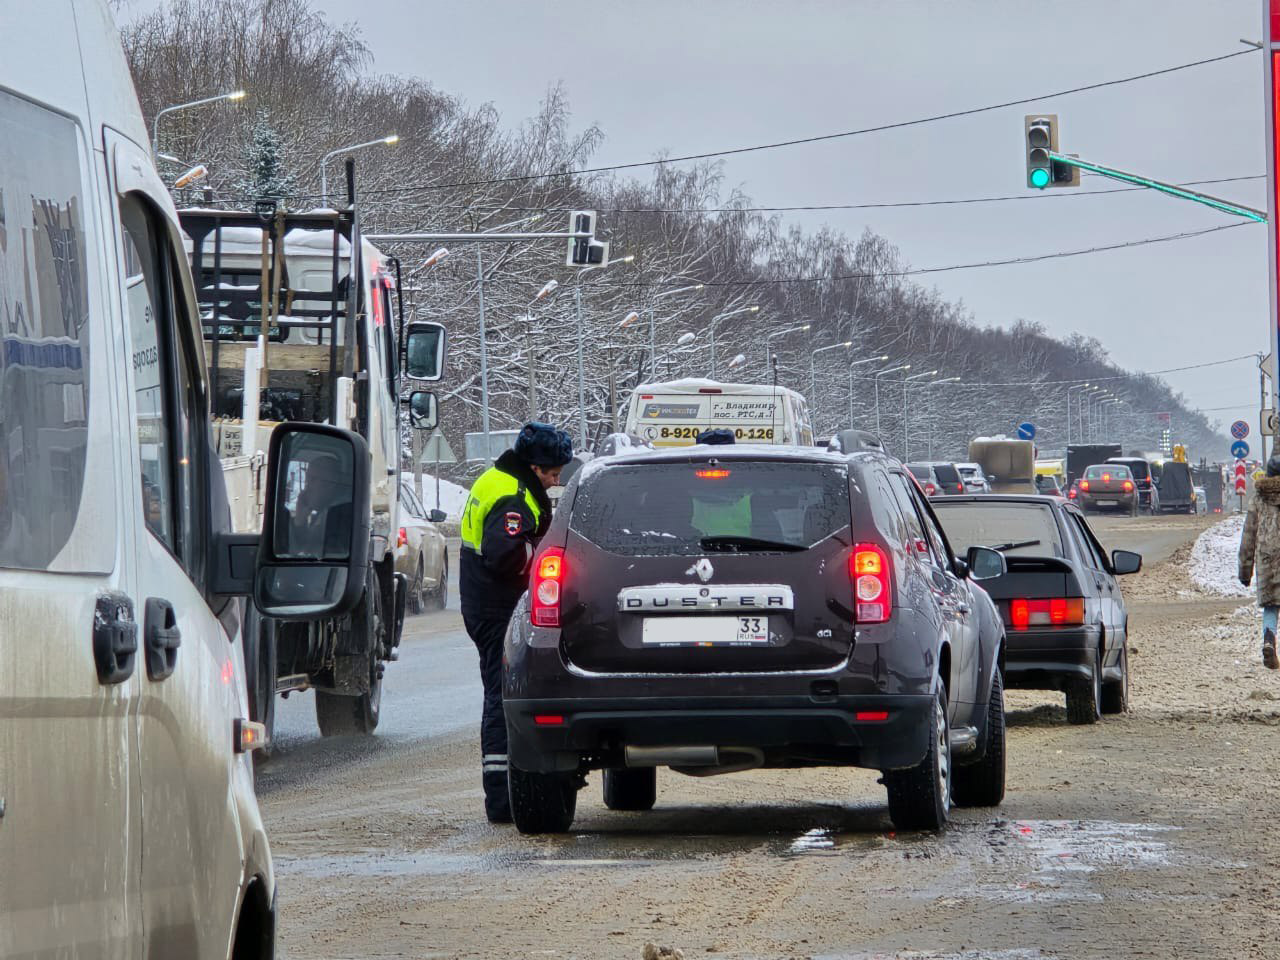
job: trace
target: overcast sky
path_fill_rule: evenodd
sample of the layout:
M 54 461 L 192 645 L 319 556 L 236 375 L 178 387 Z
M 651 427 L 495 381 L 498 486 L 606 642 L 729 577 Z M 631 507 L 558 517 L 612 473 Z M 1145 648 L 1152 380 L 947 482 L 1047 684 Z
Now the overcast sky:
M 549 85 L 563 82 L 578 123 L 599 123 L 607 137 L 595 163 L 620 163 L 830 133 L 1031 96 L 1241 50 L 1240 38 L 1261 39 L 1263 0 L 1019 0 L 652 0 L 624 3 L 535 0 L 311 0 L 335 20 L 358 24 L 381 72 L 417 75 L 472 104 L 492 102 L 512 126 L 533 113 Z M 726 179 L 766 206 L 906 201 L 1026 194 L 1022 114 L 1039 110 L 1060 115 L 1062 151 L 1170 181 L 1256 175 L 1265 172 L 1262 55 L 1253 54 L 1175 74 L 915 128 L 726 158 Z M 1007 325 L 1020 317 L 1041 322 L 1056 336 L 1077 331 L 1100 338 L 1118 364 L 1152 371 L 1269 350 L 1265 226 L 1250 225 L 1201 238 L 1035 264 L 950 272 L 923 278 L 949 298 L 964 301 L 980 325 Z M 896 244 L 914 267 L 928 267 L 1087 247 L 1217 226 L 1235 218 L 1149 191 L 1087 198 L 1055 189 L 1033 200 L 956 206 L 787 214 L 811 228 L 826 223 L 855 236 L 868 226 Z M 1165 377 L 1194 403 L 1227 422 L 1239 414 L 1256 427 L 1258 387 L 1256 365 L 1246 361 Z M 1251 205 L 1266 207 L 1261 180 L 1203 188 Z M 1110 185 L 1087 177 L 1081 191 Z

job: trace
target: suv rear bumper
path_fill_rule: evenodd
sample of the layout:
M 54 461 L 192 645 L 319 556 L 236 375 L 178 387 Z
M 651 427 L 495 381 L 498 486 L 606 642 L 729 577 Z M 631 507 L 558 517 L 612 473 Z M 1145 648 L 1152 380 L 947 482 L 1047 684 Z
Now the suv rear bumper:
M 1009 630 L 1006 637 L 1005 656 L 1005 688 L 1010 689 L 1059 690 L 1069 680 L 1090 678 L 1100 634 L 1096 626 L 1086 626 L 1077 629 Z
M 878 769 L 909 767 L 921 761 L 927 749 L 933 697 L 929 695 L 859 695 L 833 697 L 820 703 L 807 696 L 664 697 L 505 700 L 510 764 L 524 771 L 541 772 L 577 770 L 584 759 L 596 766 L 621 766 L 624 746 L 703 746 L 759 748 L 766 754 L 766 765 L 850 765 Z M 888 712 L 885 720 L 858 718 L 858 713 Z M 562 718 L 556 725 L 537 724 L 536 716 Z

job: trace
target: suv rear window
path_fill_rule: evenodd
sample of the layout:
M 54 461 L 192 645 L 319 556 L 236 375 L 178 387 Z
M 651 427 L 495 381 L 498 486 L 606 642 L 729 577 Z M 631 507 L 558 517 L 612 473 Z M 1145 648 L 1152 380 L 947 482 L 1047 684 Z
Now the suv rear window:
M 1122 463 L 1119 461 L 1107 461 L 1110 463 L 1114 463 L 1121 466 L 1125 466 L 1131 471 L 1133 478 L 1142 480 L 1148 478 L 1149 474 L 1149 469 L 1146 461 L 1139 460 L 1135 461 L 1126 461 Z
M 1050 557 L 1063 557 L 1064 553 L 1059 528 L 1051 507 L 1045 504 L 1020 504 L 1000 501 L 972 503 L 944 498 L 932 503 L 955 553 L 962 556 L 973 546 L 1004 547 L 1003 552 L 1007 555 Z
M 603 549 L 616 554 L 640 556 L 701 555 L 710 552 L 700 542 L 707 537 L 750 538 L 784 545 L 778 549 L 809 547 L 850 524 L 848 472 L 844 466 L 796 462 L 726 461 L 714 462 L 639 464 L 609 467 L 585 479 L 574 500 L 570 528 Z
M 933 468 L 938 481 L 947 487 L 954 487 L 961 484 L 961 479 L 956 469 L 951 464 L 938 464 Z

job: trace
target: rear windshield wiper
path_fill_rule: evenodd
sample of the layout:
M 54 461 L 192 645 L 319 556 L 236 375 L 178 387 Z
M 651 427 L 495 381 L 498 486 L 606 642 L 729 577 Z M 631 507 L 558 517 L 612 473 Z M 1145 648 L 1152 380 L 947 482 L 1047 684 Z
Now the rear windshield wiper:
M 794 552 L 806 550 L 806 546 L 794 543 L 744 536 L 729 536 L 710 536 L 701 538 L 699 542 L 702 549 L 713 552 L 773 551 Z
M 1039 545 L 1043 542 L 1037 539 L 1023 541 L 1011 542 L 994 546 L 990 548 L 996 551 L 1001 552 L 1008 550 Z

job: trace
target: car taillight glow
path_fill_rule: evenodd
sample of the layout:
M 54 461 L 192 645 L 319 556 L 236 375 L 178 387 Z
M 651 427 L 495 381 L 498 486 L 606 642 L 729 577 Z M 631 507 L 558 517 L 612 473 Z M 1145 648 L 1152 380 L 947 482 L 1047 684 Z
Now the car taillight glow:
M 879 545 L 871 543 L 857 543 L 850 560 L 850 572 L 854 587 L 855 621 L 861 623 L 883 623 L 889 620 L 892 610 L 891 588 L 888 559 L 884 551 Z
M 1081 480 L 1079 485 L 1079 489 L 1084 492 L 1088 492 L 1090 485 L 1088 480 Z
M 888 711 L 855 711 L 855 720 L 858 722 L 882 722 L 887 720 L 889 715 Z
M 965 492 L 964 491 L 964 484 L 960 482 L 957 486 L 957 491 L 961 493 Z
M 542 726 L 563 726 L 566 718 L 562 715 L 535 715 L 534 718 L 535 725 Z
M 566 568 L 563 548 L 551 547 L 539 555 L 534 566 L 531 587 L 531 621 L 534 626 L 553 627 L 560 627 L 560 605 L 562 586 Z
M 408 540 L 407 537 L 407 531 L 405 527 L 400 527 L 398 532 L 397 547 L 403 546 L 407 545 Z
M 923 485 L 927 496 L 934 496 L 936 493 L 936 489 L 935 485 L 931 482 L 927 482 Z
M 1079 625 L 1084 623 L 1084 600 L 1080 598 L 1068 598 L 1057 597 L 1045 599 L 1015 599 L 1010 601 L 1010 622 L 1014 629 L 1026 629 L 1033 626 Z
M 1132 492 L 1134 489 L 1134 485 L 1131 481 L 1125 480 L 1122 486 L 1124 492 Z
M 695 471 L 695 476 L 704 479 L 722 479 L 731 476 L 731 471 L 727 469 L 700 469 Z
M 1102 473 L 1102 479 L 1104 483 L 1110 483 L 1112 476 L 1110 473 Z

